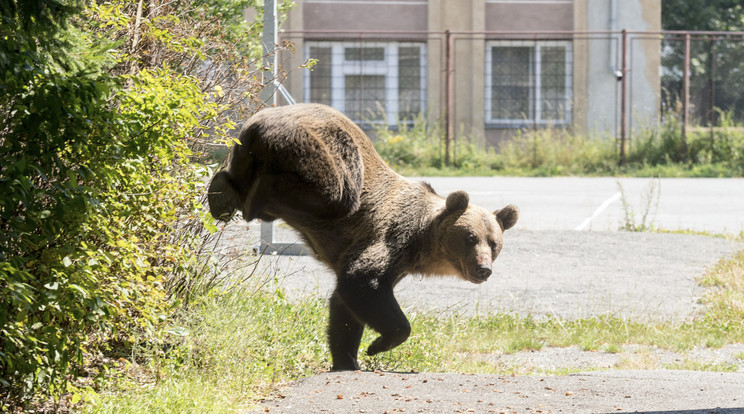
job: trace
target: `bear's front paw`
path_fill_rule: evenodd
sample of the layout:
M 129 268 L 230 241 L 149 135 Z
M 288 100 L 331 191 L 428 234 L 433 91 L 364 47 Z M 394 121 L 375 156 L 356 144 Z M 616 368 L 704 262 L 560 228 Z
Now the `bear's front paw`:
M 380 344 L 380 338 L 379 338 L 373 342 L 367 349 L 366 354 L 369 356 L 373 356 L 377 354 L 385 351 Z
M 407 339 L 410 334 L 410 326 L 406 329 L 401 329 L 396 331 L 394 335 L 386 336 L 381 336 L 377 338 L 373 342 L 368 348 L 366 352 L 368 356 L 373 356 L 379 353 L 387 351 L 392 349 L 403 343 Z

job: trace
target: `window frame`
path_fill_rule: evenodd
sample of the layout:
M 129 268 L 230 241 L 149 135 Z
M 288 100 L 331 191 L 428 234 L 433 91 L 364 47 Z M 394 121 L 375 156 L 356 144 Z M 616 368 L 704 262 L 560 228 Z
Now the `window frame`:
M 572 121 L 573 115 L 573 43 L 569 40 L 540 40 L 534 41 L 490 40 L 486 42 L 485 65 L 485 119 L 486 127 L 497 128 L 517 128 L 525 126 L 569 125 Z M 493 118 L 493 48 L 498 47 L 502 48 L 511 47 L 526 47 L 530 47 L 532 52 L 531 60 L 529 90 L 530 100 L 529 104 L 531 117 L 523 119 L 515 119 Z M 542 107 L 541 96 L 542 92 L 541 57 L 541 48 L 546 47 L 556 47 L 558 46 L 565 47 L 565 86 L 564 97 L 565 107 L 563 119 L 542 119 Z
M 406 47 L 419 47 L 419 66 L 421 83 L 419 87 L 420 113 L 426 113 L 427 63 L 427 47 L 426 42 L 390 41 L 371 41 L 325 40 L 306 40 L 304 44 L 305 58 L 313 58 L 310 54 L 310 48 L 331 48 L 331 69 L 330 96 L 331 106 L 346 114 L 346 76 L 351 75 L 366 76 L 385 76 L 385 109 L 384 120 L 352 119 L 362 125 L 383 125 L 386 119 L 389 126 L 394 126 L 403 121 L 398 119 L 399 111 L 400 92 L 399 83 L 399 49 Z M 384 48 L 384 60 L 346 60 L 346 47 L 359 48 Z M 311 102 L 311 78 L 310 71 L 305 71 L 303 79 L 303 96 L 305 102 Z

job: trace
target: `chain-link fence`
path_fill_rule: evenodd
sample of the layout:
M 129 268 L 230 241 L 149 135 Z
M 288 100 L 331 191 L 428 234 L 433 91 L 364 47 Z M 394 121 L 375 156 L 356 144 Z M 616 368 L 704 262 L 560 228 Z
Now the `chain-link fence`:
M 663 34 L 661 93 L 662 100 L 661 112 L 683 113 L 686 109 L 688 113 L 687 123 L 691 127 L 719 127 L 723 125 L 744 125 L 744 35 L 735 33 L 694 33 L 672 32 Z
M 658 127 L 660 122 L 679 122 L 690 128 L 744 125 L 744 33 L 626 32 L 361 32 L 284 32 L 284 38 L 298 45 L 294 63 L 285 59 L 284 67 L 296 67 L 307 59 L 317 60 L 311 70 L 292 73 L 286 83 L 297 101 L 324 103 L 336 107 L 364 127 L 387 125 L 392 128 L 417 118 L 443 124 L 448 139 L 475 138 L 496 147 L 505 139 L 530 129 L 556 128 L 617 138 L 623 148 L 639 130 Z

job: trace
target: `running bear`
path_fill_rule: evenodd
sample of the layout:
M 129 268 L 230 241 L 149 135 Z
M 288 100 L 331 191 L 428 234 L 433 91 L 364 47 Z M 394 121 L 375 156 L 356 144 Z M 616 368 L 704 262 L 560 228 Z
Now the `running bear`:
M 492 272 L 492 265 L 502 248 L 502 233 L 516 224 L 519 213 L 517 206 L 509 205 L 493 212 L 470 204 L 467 192 L 455 191 L 443 199 L 427 184 L 408 180 L 391 170 L 377 153 L 365 133 L 347 117 L 333 108 L 317 104 L 299 104 L 262 110 L 250 118 L 239 135 L 240 145 L 234 146 L 221 170 L 212 178 L 208 191 L 209 212 L 217 219 L 229 220 L 238 208 L 247 222 L 253 219 L 272 220 L 280 218 L 299 231 L 320 260 L 332 269 L 337 277 L 337 285 L 331 297 L 328 334 L 333 370 L 359 370 L 357 355 L 364 327 L 368 326 L 380 334 L 367 349 L 368 356 L 387 351 L 403 343 L 410 334 L 410 325 L 393 294 L 393 288 L 406 274 L 439 275 L 454 275 L 476 284 L 486 281 Z

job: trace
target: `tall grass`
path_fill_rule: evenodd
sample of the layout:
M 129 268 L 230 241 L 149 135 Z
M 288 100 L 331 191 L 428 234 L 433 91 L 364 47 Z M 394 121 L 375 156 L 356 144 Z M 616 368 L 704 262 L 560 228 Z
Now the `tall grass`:
M 289 382 L 331 368 L 326 341 L 327 308 L 324 300 L 315 298 L 292 303 L 279 291 L 270 289 L 213 291 L 191 302 L 172 322 L 159 341 L 143 343 L 132 356 L 121 359 L 88 382 L 98 391 L 87 394 L 82 407 L 85 412 L 105 413 L 176 412 L 180 413 L 244 411 Z M 474 317 L 408 312 L 413 334 L 403 345 L 374 357 L 363 356 L 363 351 L 378 334 L 367 330 L 363 338 L 360 356 L 362 369 L 369 370 L 488 373 L 493 374 L 530 373 L 528 368 L 504 365 L 489 359 L 488 355 L 540 350 L 545 347 L 577 346 L 584 351 L 619 352 L 629 344 L 684 353 L 696 347 L 716 347 L 744 341 L 744 252 L 732 259 L 723 260 L 700 279 L 708 289 L 703 301 L 708 309 L 706 314 L 683 323 L 657 322 L 644 323 L 607 315 L 574 320 L 501 314 Z M 689 361 L 677 368 L 734 370 L 733 366 L 705 366 Z M 643 366 L 648 356 L 632 366 Z
M 255 401 L 286 382 L 328 368 L 325 335 L 325 306 L 321 300 L 307 300 L 296 306 L 275 293 L 240 291 L 233 290 L 229 293 L 206 295 L 185 308 L 174 322 L 176 326 L 166 333 L 161 342 L 145 344 L 133 358 L 118 368 L 116 375 L 103 375 L 97 379 L 101 391 L 89 399 L 85 411 L 100 413 L 136 413 L 169 412 L 176 413 L 233 412 L 250 407 Z
M 663 115 L 661 123 L 638 127 L 629 141 L 626 162 L 621 167 L 617 142 L 613 136 L 581 133 L 566 129 L 550 127 L 541 129 L 516 131 L 515 136 L 503 142 L 496 148 L 477 145 L 469 138 L 460 138 L 451 144 L 451 165 L 445 166 L 444 130 L 437 125 L 428 125 L 421 116 L 409 123 L 400 123 L 397 128 L 379 127 L 374 132 L 376 149 L 392 168 L 405 175 L 515 175 L 538 176 L 565 175 L 612 175 L 716 177 L 744 176 L 744 126 L 734 123 L 730 114 L 721 114 L 721 125 L 712 130 L 691 128 L 686 139 L 683 138 L 678 118 L 673 112 Z
M 522 175 L 595 175 L 607 173 L 615 169 L 617 164 L 616 147 L 613 138 L 601 136 L 591 136 L 572 132 L 567 130 L 550 128 L 536 130 L 519 131 L 513 139 L 503 142 L 497 155 L 501 160 L 505 172 L 512 172 Z

